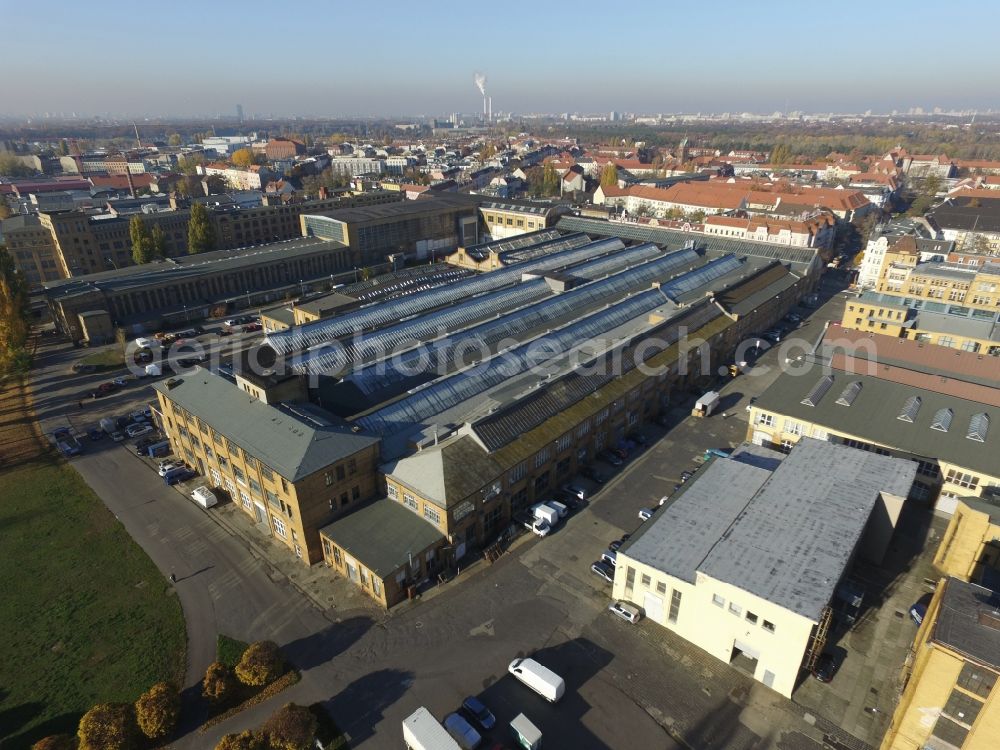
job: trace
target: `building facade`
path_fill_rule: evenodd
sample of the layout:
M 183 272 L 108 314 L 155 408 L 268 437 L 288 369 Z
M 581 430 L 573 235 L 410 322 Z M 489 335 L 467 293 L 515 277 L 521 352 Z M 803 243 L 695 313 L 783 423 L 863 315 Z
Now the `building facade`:
M 0 241 L 5 244 L 16 266 L 23 274 L 30 287 L 37 288 L 43 283 L 63 278 L 62 272 L 50 231 L 42 225 L 37 216 L 31 215 L 19 215 L 3 220 L 0 226 Z

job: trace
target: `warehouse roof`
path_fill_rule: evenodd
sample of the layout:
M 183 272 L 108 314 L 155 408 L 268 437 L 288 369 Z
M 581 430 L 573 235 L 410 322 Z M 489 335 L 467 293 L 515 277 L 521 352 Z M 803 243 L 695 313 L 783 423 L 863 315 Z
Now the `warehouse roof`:
M 387 499 L 381 499 L 356 510 L 342 518 L 320 529 L 320 534 L 326 537 L 357 560 L 375 575 L 385 578 L 402 566 L 409 564 L 411 555 L 415 558 L 444 537 L 437 528 L 397 502 Z
M 409 219 L 418 215 L 434 213 L 438 211 L 461 209 L 475 210 L 478 204 L 467 196 L 455 194 L 436 194 L 432 197 L 366 206 L 352 207 L 323 212 L 319 219 L 326 221 L 336 221 L 354 223 L 390 221 L 398 219 Z
M 703 469 L 669 507 L 623 547 L 621 553 L 693 583 L 698 572 L 737 587 L 816 622 L 848 567 L 881 492 L 906 498 L 915 476 L 917 464 L 804 437 L 774 471 L 731 459 L 717 459 Z
M 318 418 L 314 412 L 297 411 L 294 406 L 275 406 L 264 403 L 234 385 L 229 379 L 197 366 L 190 375 L 158 381 L 153 385 L 156 390 L 265 464 L 287 480 L 297 481 L 377 443 L 377 438 L 357 432 L 336 417 Z
M 995 668 L 1000 668 L 1000 594 L 987 588 L 950 577 L 946 582 L 932 637 L 935 641 L 975 660 Z

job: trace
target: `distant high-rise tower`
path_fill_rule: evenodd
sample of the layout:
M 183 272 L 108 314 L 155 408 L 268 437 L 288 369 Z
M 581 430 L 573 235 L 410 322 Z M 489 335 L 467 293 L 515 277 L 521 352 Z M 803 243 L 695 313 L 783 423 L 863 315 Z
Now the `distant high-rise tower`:
M 243 108 L 241 104 L 236 104 L 236 113 L 239 124 L 244 122 L 244 113 Z

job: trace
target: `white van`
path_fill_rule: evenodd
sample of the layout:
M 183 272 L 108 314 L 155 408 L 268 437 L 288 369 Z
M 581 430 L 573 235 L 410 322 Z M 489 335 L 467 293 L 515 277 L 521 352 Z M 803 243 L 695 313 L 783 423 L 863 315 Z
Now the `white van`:
M 565 683 L 562 678 L 533 659 L 526 658 L 512 660 L 508 668 L 508 672 L 534 691 L 550 702 L 555 704 L 565 693 Z
M 549 500 L 544 503 L 557 512 L 560 519 L 565 518 L 568 514 L 568 509 L 566 505 L 558 501 L 553 500 Z
M 217 504 L 217 499 L 212 489 L 204 485 L 195 488 L 191 495 L 192 499 L 199 505 L 206 509 L 212 507 Z

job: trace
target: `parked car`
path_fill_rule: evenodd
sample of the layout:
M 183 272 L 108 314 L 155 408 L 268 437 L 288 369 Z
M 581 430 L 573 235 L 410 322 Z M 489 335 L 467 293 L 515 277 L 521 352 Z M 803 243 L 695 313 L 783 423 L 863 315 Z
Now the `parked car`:
M 134 444 L 136 455 L 144 457 L 147 456 L 147 451 L 149 446 L 157 442 L 156 438 L 148 438 L 143 438 Z
M 784 319 L 794 326 L 798 326 L 802 321 L 801 316 L 793 312 L 789 312 Z
M 641 619 L 642 615 L 641 610 L 637 607 L 628 603 L 619 601 L 615 601 L 607 607 L 612 613 L 633 624 L 637 623 Z
M 97 441 L 103 438 L 105 433 L 101 429 L 95 428 L 90 428 L 88 431 L 88 436 L 91 441 Z
M 750 412 L 753 406 L 757 400 L 756 396 L 750 398 L 745 408 L 747 412 Z
M 166 474 L 163 478 L 166 484 L 169 486 L 185 481 L 197 476 L 196 472 L 188 468 L 184 467 L 183 469 L 174 471 Z
M 598 458 L 606 462 L 611 465 L 616 467 L 620 466 L 625 462 L 617 455 L 608 450 L 603 450 L 598 454 Z
M 242 330 L 246 333 L 251 332 L 256 332 L 262 330 L 262 324 L 255 322 L 244 325 Z
M 602 561 L 608 563 L 612 568 L 616 568 L 617 552 L 613 550 L 609 549 L 602 553 L 601 558 Z
M 585 489 L 581 486 L 576 484 L 569 483 L 562 486 L 563 491 L 576 497 L 580 500 L 586 499 L 587 493 Z
M 170 470 L 181 467 L 185 465 L 183 461 L 174 459 L 175 460 L 164 460 L 159 462 L 158 469 L 158 474 L 162 477 Z
M 110 438 L 115 442 L 122 442 L 125 440 L 126 436 L 124 432 L 116 430 L 110 434 Z
M 129 422 L 128 417 L 122 416 L 114 419 L 116 427 L 120 430 L 124 430 L 128 426 Z
M 642 433 L 638 432 L 633 432 L 626 437 L 636 445 L 643 446 L 647 445 L 648 441 L 646 437 Z
M 915 624 L 920 625 L 922 622 L 932 598 L 932 594 L 926 593 L 917 600 L 909 609 L 909 615 Z
M 830 683 L 840 667 L 841 659 L 840 655 L 830 652 L 823 652 L 818 659 L 812 670 L 812 674 L 819 682 Z
M 130 438 L 135 438 L 149 433 L 153 431 L 153 427 L 151 425 L 142 423 L 136 423 L 128 426 L 125 431 Z
M 447 731 L 463 750 L 474 750 L 480 746 L 482 740 L 481 736 L 469 723 L 465 718 L 458 713 L 452 713 L 446 717 L 443 723 Z
M 612 541 L 608 546 L 608 549 L 612 551 L 617 552 L 626 541 L 630 538 L 630 534 L 624 534 L 620 539 Z
M 607 476 L 597 468 L 590 465 L 587 465 L 580 468 L 580 475 L 598 484 L 604 484 L 607 480 Z
M 775 344 L 780 342 L 783 337 L 781 332 L 775 329 L 769 329 L 762 334 L 762 338 L 763 338 Z
M 609 583 L 614 583 L 614 569 L 606 563 L 602 561 L 595 561 L 591 566 L 592 572 L 602 578 Z
M 650 509 L 643 508 L 638 511 L 638 516 L 640 520 L 644 522 L 652 518 L 654 511 Z
M 686 470 L 681 473 L 680 478 L 681 484 L 685 483 L 694 476 L 695 472 L 690 470 Z
M 493 729 L 496 723 L 495 715 L 476 697 L 470 696 L 463 700 L 462 705 L 462 709 L 472 720 L 478 727 L 487 732 Z
M 112 382 L 115 386 L 120 387 L 125 387 L 130 382 L 134 379 L 133 376 L 128 375 L 116 377 Z

